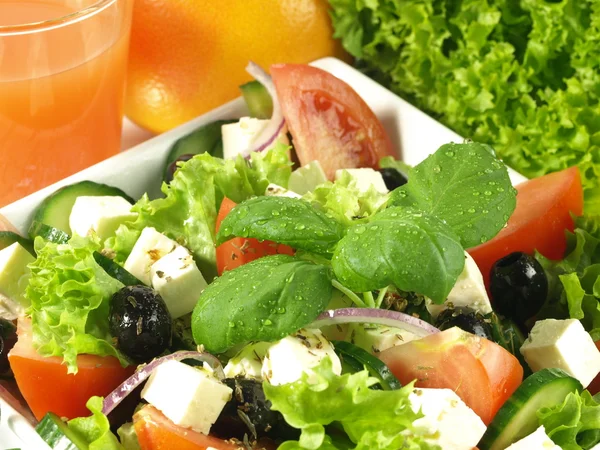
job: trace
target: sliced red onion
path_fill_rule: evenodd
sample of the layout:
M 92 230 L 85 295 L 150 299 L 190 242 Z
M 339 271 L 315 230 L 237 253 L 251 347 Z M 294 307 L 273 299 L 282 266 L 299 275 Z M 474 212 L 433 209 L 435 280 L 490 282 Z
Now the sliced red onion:
M 424 337 L 439 332 L 440 330 L 428 323 L 411 315 L 395 311 L 376 308 L 341 308 L 343 309 L 327 310 L 320 315 L 308 328 L 320 328 L 324 326 L 344 324 L 345 323 L 365 323 L 382 325 L 406 330 L 420 337 Z
M 25 418 L 28 422 L 34 426 L 38 423 L 37 422 L 31 411 L 22 397 L 20 396 L 16 387 L 12 388 L 8 386 L 9 382 L 2 381 L 0 384 L 0 399 L 10 406 L 18 413 Z M 6 383 L 6 386 L 3 384 Z M 0 408 L 1 410 L 1 403 Z
M 267 73 L 258 65 L 251 61 L 246 68 L 246 71 L 265 87 L 272 99 L 273 103 L 273 112 L 270 121 L 267 125 L 255 138 L 251 147 L 245 150 L 242 154 L 245 158 L 249 158 L 251 152 L 260 152 L 270 147 L 279 135 L 285 124 L 285 122 L 277 96 L 276 90 L 273 82 L 271 76 Z
M 225 377 L 221 363 L 216 357 L 208 353 L 197 352 L 193 351 L 180 351 L 154 360 L 137 371 L 120 385 L 110 394 L 104 400 L 102 412 L 107 415 L 112 411 L 136 388 L 149 377 L 154 370 L 163 363 L 171 360 L 180 361 L 186 359 L 192 359 L 209 364 L 219 379 L 224 379 Z

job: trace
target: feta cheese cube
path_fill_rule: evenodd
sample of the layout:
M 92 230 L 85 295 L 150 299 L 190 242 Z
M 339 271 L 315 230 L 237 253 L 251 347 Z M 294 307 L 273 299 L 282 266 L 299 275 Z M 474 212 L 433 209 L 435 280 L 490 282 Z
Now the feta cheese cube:
M 325 173 L 319 161 L 314 160 L 292 172 L 289 179 L 288 186 L 290 190 L 295 192 L 298 194 L 303 195 L 310 191 L 314 190 L 318 186 L 328 181 Z
M 322 334 L 319 329 L 301 329 L 296 333 L 281 340 L 272 345 L 268 350 L 262 366 L 262 377 L 273 385 L 280 385 L 294 382 L 300 379 L 305 372 L 309 375 L 309 383 L 317 382 L 316 376 L 311 369 L 316 366 L 327 356 L 331 359 L 333 373 L 341 374 L 341 362 L 336 354 L 332 345 Z
M 127 200 L 119 196 L 81 196 L 76 199 L 69 218 L 69 223 L 72 233 L 82 236 L 86 236 L 91 233 L 94 233 L 103 240 L 113 235 L 121 224 L 127 221 L 135 220 L 137 214 L 130 211 L 132 206 Z
M 492 312 L 492 308 L 485 286 L 482 275 L 477 265 L 471 256 L 465 251 L 465 263 L 463 271 L 459 276 L 446 301 L 442 304 L 435 304 L 428 298 L 426 306 L 434 321 L 440 313 L 449 307 L 466 307 L 484 315 Z
M 182 246 L 177 246 L 174 250 L 161 258 L 151 266 L 151 274 L 152 286 L 162 297 L 173 319 L 176 319 L 192 311 L 195 306 L 202 291 L 206 288 L 207 284 L 202 274 L 198 268 L 192 256 L 186 248 Z
M 423 388 L 414 390 L 409 396 L 411 407 L 415 412 L 420 412 L 424 415 L 413 423 L 415 429 L 414 433 L 419 435 L 432 444 L 440 446 L 443 450 L 471 450 L 476 447 L 486 430 L 486 426 L 476 413 L 464 403 L 458 395 L 450 389 L 441 389 Z
M 145 227 L 124 264 L 124 268 L 146 285 L 150 285 L 152 280 L 151 268 L 153 264 L 169 253 L 175 250 L 179 245 L 173 240 L 160 233 L 151 227 Z
M 141 397 L 158 409 L 176 425 L 192 429 L 207 435 L 228 401 L 232 398 L 232 389 L 222 383 L 204 370 L 195 368 L 175 360 L 171 360 L 163 363 L 156 368 L 149 378 L 141 393 Z
M 527 363 L 534 372 L 547 368 L 559 368 L 580 381 L 584 388 L 588 386 L 600 371 L 600 354 L 591 337 L 586 331 L 580 321 L 574 319 L 562 320 L 549 319 L 536 322 L 520 351 Z
M 224 368 L 225 376 L 228 378 L 242 377 L 247 378 L 262 379 L 262 370 L 263 360 L 272 343 L 259 342 L 252 344 L 246 345 L 242 350 L 233 357 L 232 357 Z
M 350 325 L 350 330 L 351 342 L 360 347 L 376 355 L 385 350 L 420 338 L 409 331 L 398 328 L 384 326 L 380 325 L 356 323 Z
M 288 197 L 291 198 L 301 198 L 301 196 L 296 193 L 284 188 L 283 187 L 273 183 L 270 183 L 267 187 L 265 193 L 266 196 Z
M 0 251 L 0 316 L 8 320 L 14 320 L 19 316 L 30 303 L 24 296 L 25 285 L 23 284 L 24 278 L 29 272 L 27 265 L 35 261 L 35 259 L 20 243 L 16 242 Z
M 223 151 L 224 159 L 234 158 L 250 149 L 254 143 L 255 139 L 267 126 L 270 121 L 247 117 L 241 117 L 238 123 L 226 124 L 221 127 L 223 144 Z M 273 148 L 279 141 L 289 146 L 289 141 L 287 137 L 287 129 L 285 126 L 269 148 Z
M 336 171 L 335 178 L 337 180 L 341 178 L 346 171 L 353 179 L 356 184 L 357 189 L 361 192 L 367 192 L 372 187 L 382 194 L 387 194 L 388 190 L 382 177 L 381 173 L 371 168 L 361 168 L 357 169 L 340 169 Z
M 561 450 L 561 447 L 555 444 L 548 436 L 543 425 L 542 425 L 533 433 L 506 448 L 509 450 Z

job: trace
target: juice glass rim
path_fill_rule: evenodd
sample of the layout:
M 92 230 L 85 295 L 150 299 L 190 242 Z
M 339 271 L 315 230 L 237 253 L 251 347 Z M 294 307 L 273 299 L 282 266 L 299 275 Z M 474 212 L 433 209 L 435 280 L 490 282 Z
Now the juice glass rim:
M 43 21 L 13 25 L 0 26 L 0 36 L 9 36 L 29 34 L 46 31 L 70 25 L 84 20 L 101 12 L 119 0 L 98 0 L 98 1 L 86 7 L 63 16 Z

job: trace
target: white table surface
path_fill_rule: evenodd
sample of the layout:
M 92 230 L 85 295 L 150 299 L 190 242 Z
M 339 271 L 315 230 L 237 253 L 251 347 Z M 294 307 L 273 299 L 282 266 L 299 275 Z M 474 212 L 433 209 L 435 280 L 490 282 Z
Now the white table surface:
M 123 127 L 121 143 L 121 150 L 126 150 L 131 148 L 136 145 L 145 141 L 154 136 L 155 135 L 148 131 L 141 128 L 129 120 L 130 119 L 125 118 L 123 122 Z

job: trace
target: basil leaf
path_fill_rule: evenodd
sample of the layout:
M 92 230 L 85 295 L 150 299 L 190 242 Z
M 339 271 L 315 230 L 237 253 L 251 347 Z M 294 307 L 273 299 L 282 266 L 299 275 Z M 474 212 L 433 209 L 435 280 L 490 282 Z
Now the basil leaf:
M 286 255 L 273 255 L 259 259 L 224 273 L 204 290 L 193 312 L 192 321 L 192 329 L 195 342 L 199 345 L 203 345 L 210 352 L 221 353 L 239 344 L 244 344 L 253 341 L 272 341 L 280 339 L 309 324 L 326 308 L 332 296 L 331 273 L 329 268 Z
M 395 206 L 407 206 L 417 208 L 446 222 L 459 237 L 464 248 L 469 248 L 487 241 L 493 237 L 503 228 L 516 206 L 516 191 L 512 186 L 506 166 L 494 156 L 493 151 L 489 146 L 477 143 L 456 144 L 452 143 L 442 146 L 434 153 L 410 171 L 409 180 L 407 184 L 393 191 L 388 204 Z
M 344 227 L 333 219 L 304 200 L 282 197 L 267 197 L 263 196 L 248 200 L 235 207 L 226 217 L 223 221 L 217 236 L 218 243 L 222 243 L 235 236 L 255 238 L 261 240 L 269 240 L 296 248 L 324 255 L 332 252 L 337 242 L 343 237 Z
M 361 292 L 376 290 L 392 284 L 403 291 L 416 292 L 427 296 L 437 303 L 443 303 L 463 269 L 465 257 L 463 249 L 456 234 L 443 222 L 419 211 L 398 207 L 391 207 L 374 216 L 374 220 L 367 224 L 358 224 L 350 228 L 346 236 L 339 242 L 332 260 L 332 266 L 338 280 L 352 291 Z

